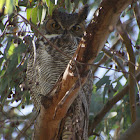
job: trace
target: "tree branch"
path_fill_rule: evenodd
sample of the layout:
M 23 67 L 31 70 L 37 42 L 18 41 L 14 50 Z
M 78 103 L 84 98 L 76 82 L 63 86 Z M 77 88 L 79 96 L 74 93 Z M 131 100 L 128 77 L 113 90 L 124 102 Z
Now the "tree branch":
M 87 28 L 87 29 L 84 36 L 81 41 L 76 52 L 73 57 L 73 58 L 69 63 L 63 75 L 62 80 L 59 81 L 56 85 L 52 92 L 49 95 L 51 96 L 44 97 L 41 107 L 41 110 L 39 115 L 37 121 L 35 128 L 36 130 L 35 134 L 34 139 L 43 140 L 47 136 L 47 140 L 57 139 L 57 135 L 59 128 L 61 120 L 62 120 L 67 112 L 67 111 L 74 100 L 77 97 L 78 91 L 83 84 L 85 83 L 90 67 L 89 65 L 81 65 L 77 62 L 86 63 L 84 64 L 88 63 L 92 64 L 94 60 L 100 51 L 103 47 L 110 33 L 109 26 L 113 27 L 117 25 L 116 24 L 122 11 L 130 4 L 132 3 L 132 0 L 127 1 L 125 0 L 105 0 L 100 4 L 100 8 L 97 10 L 93 19 Z M 70 94 L 69 95 L 61 105 L 62 98 L 66 96 L 64 95 L 74 87 Z M 78 75 L 80 75 L 80 81 L 79 83 Z M 77 70 L 78 68 L 78 72 L 77 74 Z
M 136 103 L 135 99 L 136 101 L 135 92 L 135 88 L 136 86 L 135 79 L 134 75 L 135 77 L 135 58 L 133 49 L 131 41 L 127 33 L 124 29 L 122 24 L 120 20 L 119 20 L 117 28 L 117 30 L 121 36 L 123 40 L 127 50 L 129 57 L 128 56 L 129 60 L 128 64 L 129 68 L 129 84 L 131 87 L 129 90 L 129 96 L 130 104 L 131 116 L 131 120 L 133 124 L 136 120 Z
M 92 125 L 89 126 L 89 135 L 90 137 L 93 133 L 93 131 L 96 127 L 101 121 L 104 117 L 106 114 L 107 113 L 108 113 L 111 108 L 120 100 L 127 94 L 130 88 L 129 89 L 130 85 L 128 83 L 120 92 L 111 99 L 109 100 L 108 101 L 104 106 L 100 112 L 95 116 L 93 122 L 92 121 Z M 136 76 L 137 81 L 140 81 L 140 71 Z

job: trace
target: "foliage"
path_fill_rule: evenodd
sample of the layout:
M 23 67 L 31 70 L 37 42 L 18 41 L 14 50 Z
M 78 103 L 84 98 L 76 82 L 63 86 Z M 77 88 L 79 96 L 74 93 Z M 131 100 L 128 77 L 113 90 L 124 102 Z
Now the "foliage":
M 2 139 L 14 139 L 16 138 L 31 139 L 31 135 L 33 128 L 32 124 L 29 126 L 26 124 L 33 119 L 34 113 L 31 111 L 28 111 L 28 107 L 31 110 L 31 102 L 26 80 L 26 67 L 28 56 L 28 51 L 31 47 L 31 42 L 34 37 L 34 29 L 21 17 L 16 14 L 21 14 L 36 27 L 39 27 L 47 17 L 47 16 L 52 14 L 53 9 L 59 8 L 68 12 L 75 12 L 78 8 L 87 3 L 90 5 L 90 12 L 89 18 L 99 5 L 101 1 L 93 0 L 95 1 L 87 0 L 76 0 L 78 1 L 70 0 L 34 0 L 26 1 L 18 0 L 1 0 L 0 5 L 0 34 L 1 32 L 0 41 L 0 91 L 0 137 Z M 127 55 L 127 50 L 122 39 L 120 38 L 119 33 L 115 28 L 114 32 L 111 27 L 111 33 L 105 45 L 104 50 L 100 52 L 95 61 L 93 67 L 94 80 L 93 87 L 93 95 L 91 100 L 90 115 L 90 124 L 92 123 L 93 119 L 107 102 L 108 100 L 113 98 L 117 94 L 118 94 L 128 82 L 128 65 L 129 59 Z M 131 123 L 129 103 L 129 98 L 126 92 L 126 96 L 119 101 L 106 115 L 94 131 L 96 135 L 90 136 L 89 140 L 98 138 L 97 137 L 109 139 L 115 138 L 123 132 L 129 127 Z M 136 61 L 136 69 L 138 68 L 140 61 L 140 32 L 138 30 L 139 26 L 134 16 L 134 12 L 132 8 L 128 7 L 121 15 L 120 19 L 123 23 L 123 26 L 129 35 L 131 41 L 134 54 Z M 140 116 L 140 110 L 138 106 L 138 116 Z M 87 23 L 92 19 L 88 19 Z M 138 92 L 136 89 L 136 96 Z M 140 6 L 140 3 L 137 4 Z

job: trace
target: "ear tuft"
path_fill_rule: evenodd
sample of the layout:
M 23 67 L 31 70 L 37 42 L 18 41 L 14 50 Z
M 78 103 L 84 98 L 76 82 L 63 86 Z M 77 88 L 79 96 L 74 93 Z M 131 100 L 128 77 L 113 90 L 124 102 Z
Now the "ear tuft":
M 59 13 L 58 9 L 55 9 L 52 14 L 52 18 L 55 19 L 57 16 L 58 18 Z
M 78 22 L 82 22 L 83 21 L 87 18 L 88 12 L 89 7 L 87 3 L 79 12 L 78 15 L 79 19 L 78 17 Z

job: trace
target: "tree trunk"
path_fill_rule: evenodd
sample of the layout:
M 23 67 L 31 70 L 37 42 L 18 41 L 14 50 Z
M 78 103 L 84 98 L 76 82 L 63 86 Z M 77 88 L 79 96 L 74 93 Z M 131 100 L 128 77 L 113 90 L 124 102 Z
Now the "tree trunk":
M 88 80 L 92 77 L 90 73 L 90 64 L 92 64 L 94 60 L 103 47 L 108 37 L 112 30 L 109 29 L 114 29 L 121 13 L 128 5 L 132 3 L 132 0 L 127 1 L 125 0 L 104 0 L 101 4 L 99 8 L 95 13 L 94 18 L 88 26 L 86 32 L 79 45 L 72 59 L 69 63 L 64 73 L 60 78 L 56 84 L 52 92 L 46 97 L 42 97 L 41 103 L 42 103 L 40 112 L 37 119 L 35 126 L 35 134 L 33 139 L 38 140 L 43 140 L 68 139 L 78 140 L 83 139 L 85 140 L 88 139 L 88 122 L 89 106 L 90 98 L 91 94 L 83 94 L 84 88 L 86 89 L 86 86 L 91 86 L 91 80 Z M 91 88 L 89 88 L 89 92 L 91 92 Z M 68 126 L 65 129 L 64 126 Z M 41 33 L 38 31 L 39 35 Z M 78 70 L 78 74 L 76 74 L 77 72 Z

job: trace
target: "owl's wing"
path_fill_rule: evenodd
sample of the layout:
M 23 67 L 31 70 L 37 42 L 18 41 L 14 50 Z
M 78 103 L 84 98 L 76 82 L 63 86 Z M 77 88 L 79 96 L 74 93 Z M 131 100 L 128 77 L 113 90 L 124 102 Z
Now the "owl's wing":
M 78 96 L 74 101 L 68 111 L 65 117 L 62 121 L 61 126 L 62 131 L 60 135 L 62 135 L 62 139 L 64 140 L 68 140 L 72 139 L 79 140 L 83 139 L 86 140 L 88 137 L 88 132 L 89 114 L 89 108 L 91 96 L 92 95 L 93 79 L 92 72 L 90 71 L 88 76 L 87 81 L 81 88 L 79 92 Z
M 39 83 L 40 83 L 39 79 L 39 75 L 38 68 L 36 63 L 37 59 L 36 61 L 34 57 L 34 53 L 33 50 L 30 54 L 29 59 L 28 57 L 27 69 L 27 73 L 26 71 L 27 75 L 28 86 L 29 88 L 31 97 L 34 104 L 36 110 L 39 111 L 40 109 L 40 107 L 38 106 L 40 103 L 40 97 L 41 99 L 40 92 L 40 88 Z M 37 55 L 36 58 L 38 57 Z

